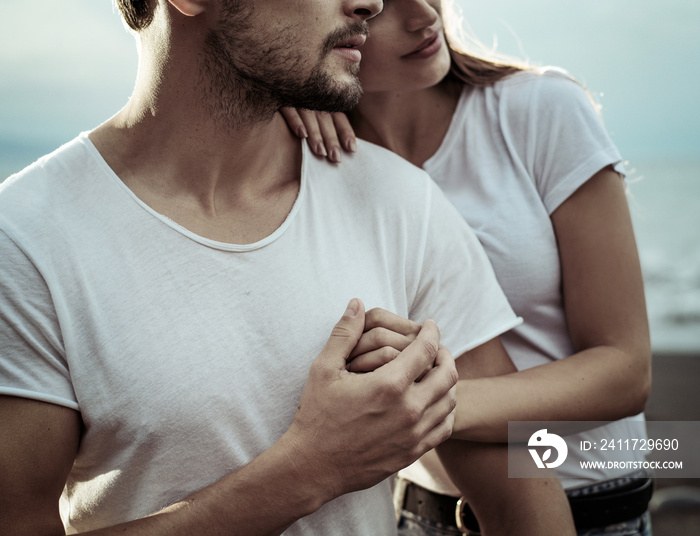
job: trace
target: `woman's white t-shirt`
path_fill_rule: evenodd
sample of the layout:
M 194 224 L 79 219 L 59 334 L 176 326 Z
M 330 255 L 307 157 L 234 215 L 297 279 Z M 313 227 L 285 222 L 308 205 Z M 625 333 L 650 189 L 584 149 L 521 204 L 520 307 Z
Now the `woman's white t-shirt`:
M 609 165 L 622 172 L 621 157 L 606 131 L 594 104 L 584 88 L 559 70 L 523 71 L 486 88 L 464 88 L 447 133 L 437 152 L 423 165 L 475 232 L 487 252 L 498 279 L 516 314 L 524 319 L 524 323 L 500 337 L 517 368 L 521 370 L 564 358 L 574 353 L 566 322 L 561 285 L 561 270 L 556 239 L 550 216 L 564 201 L 597 172 Z M 630 470 L 586 469 L 574 470 L 584 460 L 610 460 L 611 452 L 588 451 L 584 457 L 570 449 L 566 469 L 559 474 L 566 489 L 613 477 Z M 417 463 L 402 474 L 439 493 L 460 494 L 444 475 Z M 646 438 L 646 430 L 643 415 L 607 424 L 604 437 L 625 438 Z M 628 452 L 624 460 L 636 459 L 634 453 Z M 582 432 L 579 439 L 595 441 Z

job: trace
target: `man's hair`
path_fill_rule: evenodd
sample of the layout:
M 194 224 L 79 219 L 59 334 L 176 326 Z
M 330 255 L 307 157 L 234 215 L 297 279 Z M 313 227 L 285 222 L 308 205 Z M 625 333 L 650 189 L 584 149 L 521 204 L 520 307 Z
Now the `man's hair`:
M 130 28 L 135 31 L 139 31 L 145 29 L 152 21 L 155 8 L 155 4 L 154 0 L 115 0 L 116 4 L 120 11 L 125 21 Z

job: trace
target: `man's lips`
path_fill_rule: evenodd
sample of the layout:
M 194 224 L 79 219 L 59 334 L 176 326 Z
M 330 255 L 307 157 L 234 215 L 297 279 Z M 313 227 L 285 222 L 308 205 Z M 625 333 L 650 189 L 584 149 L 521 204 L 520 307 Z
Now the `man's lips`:
M 356 35 L 343 39 L 334 46 L 333 51 L 335 52 L 349 61 L 359 63 L 361 60 L 361 53 L 357 48 L 361 46 L 366 42 L 366 35 Z
M 420 58 L 432 56 L 435 53 L 442 47 L 442 38 L 440 32 L 436 32 L 436 33 L 424 40 L 410 52 L 401 57 L 408 58 Z
M 345 48 L 360 47 L 365 43 L 366 39 L 366 35 L 357 34 L 359 35 L 352 36 L 345 39 L 336 44 L 335 47 L 341 47 Z

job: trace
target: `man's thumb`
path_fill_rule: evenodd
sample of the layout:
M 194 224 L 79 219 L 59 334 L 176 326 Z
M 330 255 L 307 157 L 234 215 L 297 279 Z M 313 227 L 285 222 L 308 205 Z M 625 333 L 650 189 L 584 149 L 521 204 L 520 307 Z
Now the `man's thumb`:
M 328 358 L 343 360 L 340 366 L 344 367 L 347 359 L 362 335 L 364 330 L 365 318 L 365 311 L 364 306 L 361 300 L 355 298 L 350 301 L 346 310 L 339 322 L 335 325 L 327 342 L 321 354 Z

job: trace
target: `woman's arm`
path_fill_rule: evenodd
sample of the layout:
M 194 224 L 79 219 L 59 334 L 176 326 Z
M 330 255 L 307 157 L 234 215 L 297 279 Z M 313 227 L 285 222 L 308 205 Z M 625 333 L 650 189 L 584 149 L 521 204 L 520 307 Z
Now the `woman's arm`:
M 617 173 L 608 168 L 599 172 L 581 187 L 553 213 L 552 218 L 560 252 L 565 308 L 569 330 L 576 352 L 564 359 L 501 377 L 460 380 L 458 384 L 458 409 L 453 437 L 482 441 L 507 441 L 507 421 L 612 421 L 642 412 L 649 394 L 651 379 L 651 353 L 641 270 L 623 183 Z M 460 357 L 457 361 L 461 379 L 469 364 Z
M 459 376 L 455 425 L 452 438 L 488 442 L 506 442 L 508 438 L 508 421 L 613 421 L 642 412 L 649 394 L 651 379 L 651 353 L 642 278 L 623 182 L 613 169 L 605 169 L 595 175 L 558 208 L 552 216 L 559 246 L 563 276 L 563 290 L 569 330 L 577 352 L 564 359 L 516 372 L 498 338 L 464 354 L 456 360 Z M 390 359 L 411 341 L 419 326 L 389 313 L 372 310 L 368 317 L 372 322 L 353 354 L 358 356 L 348 365 L 355 371 L 371 370 Z
M 450 477 L 477 516 L 483 535 L 536 536 L 543 534 L 574 535 L 575 530 L 567 498 L 554 472 L 546 479 L 539 472 L 536 478 L 508 478 L 508 467 L 511 456 L 522 460 L 522 466 L 531 461 L 527 450 L 509 453 L 509 445 L 450 439 L 435 448 Z M 365 332 L 353 351 L 348 369 L 369 372 L 377 369 L 394 358 L 403 348 L 414 340 L 420 329 L 418 324 L 381 309 L 373 309 L 366 314 Z M 511 373 L 516 369 L 497 338 L 463 354 L 457 362 L 460 379 L 488 377 Z M 507 397 L 507 393 L 501 393 L 500 397 Z
M 576 534 L 569 504 L 561 484 L 552 469 L 550 478 L 543 478 L 541 473 L 535 478 L 509 478 L 508 468 L 514 459 L 519 459 L 522 468 L 533 461 L 526 450 L 508 452 L 516 447 L 500 444 L 463 441 L 451 439 L 436 448 L 437 453 L 450 478 L 460 491 L 479 521 L 480 533 L 486 536 L 535 536 L 548 535 L 567 536 Z

